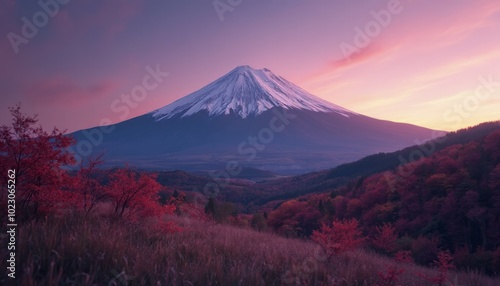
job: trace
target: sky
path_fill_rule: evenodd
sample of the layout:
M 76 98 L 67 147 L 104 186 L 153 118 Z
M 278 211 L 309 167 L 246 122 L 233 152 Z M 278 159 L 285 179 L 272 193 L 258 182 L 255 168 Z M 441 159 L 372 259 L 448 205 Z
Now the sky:
M 379 119 L 410 123 L 435 129 L 450 131 L 487 121 L 500 120 L 500 2 L 496 0 L 371 0 L 359 1 L 337 0 L 326 1 L 314 0 L 133 0 L 48 0 L 30 1 L 0 0 L 0 125 L 9 124 L 11 120 L 7 107 L 20 103 L 25 113 L 38 115 L 41 125 L 48 130 L 55 126 L 69 132 L 104 124 L 116 123 L 155 110 L 199 89 L 240 65 L 249 65 L 256 69 L 267 68 L 319 97 L 356 112 Z

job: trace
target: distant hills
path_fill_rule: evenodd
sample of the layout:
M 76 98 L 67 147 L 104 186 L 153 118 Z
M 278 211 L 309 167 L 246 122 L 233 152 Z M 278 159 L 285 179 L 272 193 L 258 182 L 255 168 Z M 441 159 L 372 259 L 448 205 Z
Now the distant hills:
M 221 177 L 219 181 L 223 183 L 229 182 L 226 186 L 222 187 L 219 199 L 243 204 L 255 209 L 269 202 L 296 198 L 307 194 L 331 192 L 340 187 L 375 174 L 395 170 L 406 162 L 412 162 L 424 159 L 418 154 L 422 154 L 426 157 L 434 155 L 451 146 L 467 144 L 473 142 L 479 142 L 493 132 L 500 130 L 500 122 L 489 122 L 472 127 L 449 133 L 432 141 L 427 142 L 421 146 L 414 145 L 395 152 L 387 153 L 380 153 L 368 156 L 354 162 L 344 164 L 331 169 L 294 176 L 282 177 L 274 177 L 268 172 L 269 178 L 262 178 L 257 181 L 253 180 L 253 176 L 226 179 Z M 175 172 L 160 172 L 164 176 L 180 179 L 176 184 L 164 183 L 168 186 L 177 187 L 184 191 L 190 191 L 197 190 L 202 192 L 204 186 L 210 183 L 218 183 L 206 173 L 196 174 L 177 171 Z M 252 173 L 251 170 L 242 173 Z M 424 150 L 435 150 L 430 152 Z

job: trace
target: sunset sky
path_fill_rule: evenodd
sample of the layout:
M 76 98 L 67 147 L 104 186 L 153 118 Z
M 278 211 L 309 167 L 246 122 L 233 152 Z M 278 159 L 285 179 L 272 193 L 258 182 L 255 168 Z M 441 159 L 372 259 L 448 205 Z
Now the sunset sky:
M 167 1 L 139 0 L 130 1 L 116 0 L 60 1 L 55 12 L 48 16 L 36 1 L 0 0 L 0 30 L 2 37 L 0 44 L 0 125 L 11 122 L 7 108 L 21 101 L 24 112 L 39 115 L 40 122 L 47 129 L 54 126 L 71 131 L 98 125 L 104 117 L 115 123 L 122 120 L 112 108 L 112 103 L 142 84 L 148 67 L 169 73 L 167 77 L 131 108 L 127 119 L 157 109 L 202 87 L 240 65 L 249 65 L 255 68 L 267 68 L 316 95 L 353 111 L 376 118 L 409 123 L 442 130 L 453 130 L 486 121 L 500 120 L 500 2 L 496 0 L 412 0 L 329 1 L 279 0 L 222 0 L 218 1 L 172 0 Z M 23 35 L 23 16 L 32 24 L 34 19 L 41 26 L 31 35 Z M 222 10 L 224 3 L 234 3 L 229 11 L 217 10 L 214 3 Z M 345 47 L 354 47 L 356 52 L 346 53 Z M 359 45 L 360 33 L 368 34 Z M 42 0 L 41 2 L 59 3 L 55 0 Z

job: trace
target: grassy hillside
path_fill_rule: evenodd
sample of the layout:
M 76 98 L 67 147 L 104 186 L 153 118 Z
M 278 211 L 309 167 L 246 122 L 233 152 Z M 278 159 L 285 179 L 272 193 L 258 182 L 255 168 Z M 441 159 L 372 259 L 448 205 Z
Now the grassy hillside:
M 285 238 L 274 235 L 236 227 L 176 218 L 177 223 L 185 228 L 181 232 L 166 234 L 153 229 L 148 222 L 136 224 L 113 221 L 105 218 L 85 219 L 81 217 L 64 217 L 28 223 L 21 226 L 18 247 L 17 285 L 373 285 L 381 283 L 378 273 L 396 265 L 390 259 L 361 251 L 343 254 L 327 262 L 318 246 L 312 242 Z M 436 271 L 407 264 L 398 284 L 403 285 L 433 285 L 422 277 L 437 275 Z M 500 281 L 484 277 L 474 273 L 453 273 L 449 276 L 455 285 L 499 285 Z M 0 284 L 7 285 L 13 281 L 2 278 Z M 3 252 L 1 258 L 4 262 L 7 256 Z M 3 246 L 7 237 L 2 236 Z

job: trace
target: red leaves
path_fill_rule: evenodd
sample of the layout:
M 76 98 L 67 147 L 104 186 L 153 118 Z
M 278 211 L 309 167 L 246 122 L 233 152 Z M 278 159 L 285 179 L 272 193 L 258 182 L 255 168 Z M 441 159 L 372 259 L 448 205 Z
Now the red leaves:
M 495 160 L 499 160 L 500 158 L 500 130 L 496 130 L 486 137 L 484 141 L 484 148 L 489 151 L 491 152 L 492 159 Z
M 295 200 L 291 200 L 283 203 L 279 208 L 271 212 L 268 219 L 268 225 L 280 233 L 287 236 L 309 236 L 313 230 L 319 227 L 319 221 L 321 214 L 315 204 L 309 204 L 305 202 Z
M 82 210 L 88 214 L 94 210 L 98 203 L 103 202 L 107 197 L 104 187 L 101 183 L 107 174 L 103 171 L 98 169 L 98 165 L 102 163 L 101 156 L 94 159 L 89 159 L 86 165 L 82 162 L 77 173 L 71 180 L 70 189 L 75 198 L 74 205 L 77 210 Z
M 434 265 L 438 268 L 440 272 L 446 273 L 450 270 L 454 269 L 455 268 L 453 264 L 453 258 L 449 251 L 440 251 L 438 254 L 438 258 L 434 261 Z
M 431 276 L 419 274 L 419 276 L 432 283 L 440 286 L 445 284 L 449 278 L 448 272 L 456 267 L 453 264 L 453 258 L 449 251 L 439 251 L 437 259 L 432 263 L 438 270 L 438 274 L 434 276 Z
M 21 113 L 20 106 L 10 109 L 13 119 L 12 126 L 0 126 L 0 175 L 2 185 L 7 184 L 5 180 L 8 169 L 16 169 L 16 202 L 21 216 L 25 218 L 35 218 L 56 211 L 66 199 L 59 194 L 60 189 L 66 182 L 68 178 L 67 174 L 61 167 L 74 162 L 73 156 L 64 149 L 73 144 L 73 139 L 64 135 L 61 131 L 54 129 L 51 133 L 47 133 L 40 126 L 36 126 L 38 121 L 35 116 L 31 117 Z
M 335 219 L 330 226 L 323 224 L 320 230 L 313 232 L 312 239 L 320 245 L 326 253 L 329 258 L 335 255 L 348 251 L 353 250 L 360 246 L 363 241 L 361 232 L 358 228 L 358 222 L 356 219 L 346 220 L 339 220 Z
M 414 262 L 411 255 L 411 251 L 398 251 L 395 255 L 394 257 L 396 261 L 402 263 L 413 264 Z
M 157 183 L 154 176 L 143 174 L 139 174 L 128 169 L 120 169 L 110 175 L 110 183 L 106 186 L 105 190 L 111 200 L 114 211 L 114 215 L 132 220 L 136 220 L 151 216 L 159 216 L 166 213 L 172 213 L 173 209 L 160 206 L 158 193 L 161 188 L 161 184 Z
M 377 272 L 380 280 L 380 285 L 387 286 L 397 285 L 398 279 L 399 281 L 399 276 L 406 272 L 405 268 L 401 266 L 401 263 L 408 264 L 413 264 L 413 260 L 412 260 L 410 251 L 400 251 L 396 253 L 394 260 L 398 263 L 391 263 L 385 265 L 385 271 Z
M 117 170 L 109 176 L 109 184 L 103 185 L 106 174 L 96 168 L 101 159 L 89 160 L 87 166 L 81 165 L 75 176 L 70 177 L 64 167 L 75 162 L 73 155 L 65 150 L 75 141 L 55 128 L 51 133 L 44 132 L 41 126 L 36 126 L 38 121 L 35 116 L 31 117 L 21 113 L 20 106 L 10 109 L 13 119 L 12 126 L 0 126 L 0 175 L 0 183 L 2 187 L 0 191 L 1 204 L 5 196 L 6 175 L 8 169 L 16 169 L 16 208 L 18 216 L 25 219 L 35 219 L 39 217 L 54 214 L 60 214 L 72 209 L 89 213 L 93 210 L 97 203 L 112 204 L 115 216 L 133 221 L 137 221 L 149 218 L 157 221 L 157 226 L 163 230 L 173 231 L 178 229 L 172 224 L 162 222 L 163 215 L 174 213 L 175 206 L 167 205 L 163 206 L 159 204 L 158 193 L 161 187 L 156 181 L 156 177 L 151 175 L 143 174 L 126 169 Z
M 398 236 L 395 230 L 395 227 L 391 224 L 385 224 L 377 227 L 377 232 L 376 236 L 372 239 L 372 245 L 376 248 L 385 252 L 389 253 L 395 250 L 396 248 L 396 241 L 398 238 Z

